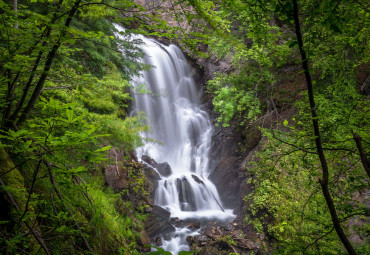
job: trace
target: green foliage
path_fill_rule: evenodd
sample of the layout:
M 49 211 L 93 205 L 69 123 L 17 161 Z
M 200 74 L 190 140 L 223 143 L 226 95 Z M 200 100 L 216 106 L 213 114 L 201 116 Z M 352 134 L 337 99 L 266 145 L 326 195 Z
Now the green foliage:
M 286 139 L 296 137 L 291 134 L 282 133 L 280 134 L 265 130 L 266 137 L 272 137 L 266 143 L 256 157 L 258 158 L 250 168 L 255 176 L 255 180 L 250 179 L 255 186 L 255 190 L 245 198 L 251 205 L 249 213 L 252 215 L 246 220 L 253 224 L 258 232 L 266 232 L 277 240 L 277 254 L 299 254 L 303 251 L 307 254 L 315 254 L 319 251 L 328 254 L 337 254 L 342 252 L 338 245 L 339 240 L 331 224 L 331 220 L 318 180 L 320 173 L 316 171 L 321 165 L 316 155 L 295 148 L 275 140 L 273 136 Z M 367 186 L 366 175 L 357 159 L 344 152 L 332 152 L 326 153 L 330 160 L 331 178 L 331 190 L 335 200 L 337 209 L 343 219 L 348 219 L 347 215 L 355 215 L 359 221 L 367 211 L 366 205 L 352 196 Z M 357 248 L 366 250 L 370 247 L 365 244 Z M 366 229 L 366 225 L 361 227 L 360 233 Z M 297 146 L 308 147 L 296 142 Z M 302 129 L 292 131 L 302 133 Z M 316 241 L 317 245 L 313 245 Z
M 139 22 L 139 17 L 124 17 L 118 13 L 142 11 L 141 17 L 145 16 L 145 10 L 131 1 L 108 1 L 98 3 L 82 0 L 65 0 L 61 1 L 35 1 L 18 3 L 18 12 L 13 11 L 13 2 L 0 1 L 0 103 L 1 123 L 0 132 L 1 180 L 5 182 L 1 187 L 1 224 L 0 253 L 12 254 L 27 253 L 36 254 L 43 250 L 56 254 L 88 254 L 92 252 L 103 254 L 138 254 L 136 242 L 139 236 L 145 206 L 144 177 L 138 173 L 131 179 L 141 183 L 128 192 L 136 193 L 140 187 L 143 203 L 137 209 L 130 201 L 123 201 L 121 196 L 104 187 L 102 170 L 109 162 L 109 153 L 113 146 L 125 157 L 142 142 L 138 133 L 146 129 L 138 118 L 126 117 L 130 99 L 130 79 L 148 66 L 139 63 L 143 53 L 139 50 L 140 40 L 131 40 L 129 30 L 118 38 L 112 21 L 129 24 Z M 39 233 L 45 244 L 42 248 L 33 233 Z M 11 202 L 11 196 L 18 208 Z
M 256 120 L 257 115 L 261 113 L 260 108 L 260 102 L 256 96 L 256 92 L 252 90 L 248 91 L 239 90 L 235 87 L 229 87 L 226 85 L 230 82 L 231 83 L 236 80 L 224 75 L 220 74 L 216 78 L 208 82 L 208 84 L 212 90 L 215 95 L 213 102 L 216 112 L 220 113 L 220 117 L 218 119 L 219 122 L 222 122 L 224 127 L 227 127 L 232 118 L 238 113 L 240 118 L 240 116 L 247 111 L 247 114 L 245 115 L 245 119 L 250 120 Z M 244 124 L 244 120 L 243 122 L 240 124 Z
M 207 31 L 208 49 L 213 59 L 229 63 L 224 73 L 218 74 L 208 83 L 208 89 L 213 95 L 214 110 L 221 115 L 217 120 L 227 127 L 233 119 L 239 120 L 243 126 L 246 119 L 254 120 L 264 114 L 260 119 L 262 123 L 265 119 L 273 121 L 271 116 L 276 116 L 282 123 L 272 130 L 265 130 L 265 143 L 251 168 L 255 190 L 246 199 L 250 205 L 250 220 L 259 232 L 265 232 L 276 241 L 276 253 L 287 254 L 333 254 L 344 253 L 339 246 L 340 241 L 335 233 L 319 181 L 321 177 L 321 165 L 317 154 L 310 107 L 305 92 L 293 99 L 292 91 L 299 91 L 302 86 L 301 61 L 299 55 L 293 17 L 293 5 L 291 0 L 273 1 L 232 1 L 224 0 L 204 4 L 212 7 L 201 9 L 201 1 L 190 1 L 199 15 L 215 31 Z M 369 215 L 369 210 L 361 200 L 368 184 L 368 177 L 363 168 L 353 134 L 358 134 L 362 140 L 365 155 L 369 155 L 369 102 L 359 92 L 359 88 L 368 75 L 369 51 L 369 22 L 368 5 L 355 1 L 298 1 L 302 36 L 314 87 L 314 94 L 322 142 L 329 169 L 329 191 L 347 236 L 353 237 L 356 228 L 363 239 L 368 225 L 360 226 Z M 281 105 L 289 100 L 290 110 L 296 112 L 295 119 L 287 119 Z M 359 254 L 370 253 L 366 240 L 354 245 Z M 228 24 L 224 30 L 214 28 L 219 24 Z M 349 219 L 363 222 L 358 224 L 348 223 Z M 298 99 L 294 106 L 291 102 Z

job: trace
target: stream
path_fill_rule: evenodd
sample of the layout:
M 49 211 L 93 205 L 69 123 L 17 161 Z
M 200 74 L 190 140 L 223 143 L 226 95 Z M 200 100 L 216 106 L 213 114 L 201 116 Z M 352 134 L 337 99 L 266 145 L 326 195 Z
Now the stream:
M 141 46 L 145 56 L 142 61 L 146 64 L 155 66 L 148 71 L 144 71 L 141 76 L 135 79 L 135 88 L 145 88 L 146 93 L 134 93 L 133 115 L 143 112 L 150 130 L 141 135 L 147 140 L 143 146 L 137 149 L 136 154 L 140 160 L 143 155 L 148 156 L 159 163 L 167 162 L 169 166 L 165 172 L 157 169 L 161 179 L 155 192 L 154 203 L 171 213 L 171 218 L 178 218 L 186 222 L 199 222 L 205 225 L 207 221 L 230 222 L 235 218 L 233 210 L 224 208 L 215 185 L 208 178 L 210 172 L 209 165 L 209 154 L 213 127 L 208 114 L 201 106 L 202 92 L 201 86 L 194 81 L 195 70 L 190 66 L 181 50 L 175 45 L 166 46 L 155 40 L 139 35 L 135 35 L 145 43 Z M 183 227 L 177 229 L 168 240 L 162 240 L 162 248 L 176 255 L 180 251 L 188 251 L 189 247 L 186 241 L 187 235 L 198 235 L 197 230 L 193 230 Z M 123 29 L 117 26 L 119 30 Z

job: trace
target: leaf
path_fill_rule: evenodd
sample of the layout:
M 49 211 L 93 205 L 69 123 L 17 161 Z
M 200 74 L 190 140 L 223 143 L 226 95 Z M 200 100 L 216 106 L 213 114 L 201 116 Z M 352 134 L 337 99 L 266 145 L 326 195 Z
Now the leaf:
M 108 146 L 106 146 L 99 149 L 94 152 L 100 152 L 110 150 L 112 146 L 110 145 Z
M 66 114 L 69 121 L 72 122 L 73 121 L 73 117 L 74 113 L 73 109 L 66 109 Z
M 62 232 L 68 228 L 64 225 L 61 226 L 56 229 L 56 232 Z
M 284 126 L 287 126 L 288 125 L 288 121 L 286 120 L 284 120 L 283 123 Z

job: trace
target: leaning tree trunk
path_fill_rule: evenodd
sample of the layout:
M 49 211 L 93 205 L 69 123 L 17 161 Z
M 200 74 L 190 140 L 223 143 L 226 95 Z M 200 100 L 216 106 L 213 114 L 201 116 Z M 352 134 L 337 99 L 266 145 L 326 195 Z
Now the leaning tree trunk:
M 51 50 L 48 54 L 46 58 L 46 61 L 43 72 L 42 72 L 31 97 L 28 103 L 16 124 L 18 126 L 22 124 L 26 119 L 31 110 L 35 104 L 41 93 L 43 87 L 48 76 L 53 62 L 57 52 L 62 43 L 62 37 L 66 36 L 67 30 L 67 29 L 70 25 L 73 18 L 78 8 L 78 7 L 82 0 L 76 0 L 75 4 L 69 12 L 69 14 L 66 20 L 64 29 L 61 34 L 60 38 L 58 40 L 54 45 Z
M 308 60 L 303 45 L 303 41 L 300 26 L 297 0 L 292 0 L 293 6 L 293 15 L 295 26 L 295 31 L 298 44 L 302 61 L 302 65 L 306 80 L 309 100 L 311 110 L 312 124 L 314 129 L 316 149 L 320 160 L 322 171 L 322 179 L 319 180 L 325 200 L 330 212 L 332 221 L 335 229 L 341 241 L 347 250 L 349 254 L 357 254 L 345 234 L 341 226 L 333 201 L 329 191 L 329 171 L 327 162 L 322 145 L 319 126 L 317 113 L 313 90 L 313 86 L 311 76 L 309 70 L 308 64 Z

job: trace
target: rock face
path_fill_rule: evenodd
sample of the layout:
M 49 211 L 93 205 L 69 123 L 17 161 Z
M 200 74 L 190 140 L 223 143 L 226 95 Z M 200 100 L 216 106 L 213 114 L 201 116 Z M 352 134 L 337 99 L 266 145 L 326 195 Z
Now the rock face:
M 148 191 L 150 195 L 151 199 L 154 199 L 155 192 L 157 188 L 158 184 L 158 181 L 162 179 L 161 178 L 157 172 L 151 167 L 147 165 L 143 165 L 143 171 L 148 180 Z
M 126 169 L 121 166 L 123 165 L 119 163 L 122 162 L 123 156 L 122 152 L 121 152 L 115 148 L 113 148 L 109 151 L 108 155 L 112 162 L 112 163 L 104 168 L 106 183 L 113 189 L 119 190 L 127 188 L 127 171 Z
M 240 211 L 243 203 L 242 199 L 248 190 L 245 186 L 246 177 L 245 173 L 246 169 L 243 161 L 256 145 L 259 143 L 261 135 L 258 130 L 251 128 L 244 130 L 237 130 L 240 128 L 233 123 L 227 128 L 216 127 L 212 137 L 211 162 L 211 173 L 209 177 L 218 189 L 223 205 L 227 208 L 234 209 L 234 213 L 238 214 Z M 239 145 L 244 145 L 243 148 Z

